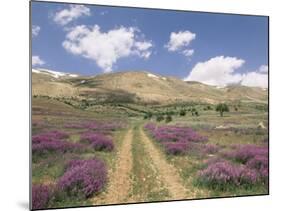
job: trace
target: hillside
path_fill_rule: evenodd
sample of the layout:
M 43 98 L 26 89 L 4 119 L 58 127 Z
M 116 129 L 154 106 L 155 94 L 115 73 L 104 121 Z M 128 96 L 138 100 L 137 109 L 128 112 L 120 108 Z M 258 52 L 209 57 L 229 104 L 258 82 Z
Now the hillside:
M 186 82 L 173 77 L 165 77 L 144 71 L 119 72 L 104 74 L 88 77 L 45 70 L 33 70 L 32 75 L 32 91 L 33 95 L 41 95 L 55 97 L 73 97 L 91 99 L 100 102 L 132 102 L 155 103 L 168 103 L 192 101 L 209 103 L 213 104 L 222 101 L 239 101 L 252 102 L 267 103 L 267 90 L 260 88 L 247 87 L 238 85 L 221 88 L 204 84 L 197 82 Z

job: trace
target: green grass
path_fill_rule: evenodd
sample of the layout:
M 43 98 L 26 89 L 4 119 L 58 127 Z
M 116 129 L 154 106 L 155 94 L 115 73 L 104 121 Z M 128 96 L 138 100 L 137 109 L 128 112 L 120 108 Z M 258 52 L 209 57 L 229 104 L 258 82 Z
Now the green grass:
M 214 110 L 203 110 L 209 104 L 197 104 L 191 103 L 167 105 L 151 105 L 123 103 L 119 105 L 115 104 L 103 104 L 90 106 L 86 110 L 75 108 L 55 99 L 41 98 L 34 98 L 33 105 L 34 111 L 32 115 L 33 120 L 43 121 L 45 125 L 33 127 L 33 135 L 48 130 L 56 129 L 63 130 L 71 135 L 67 141 L 75 142 L 79 142 L 81 132 L 86 131 L 83 129 L 75 129 L 63 128 L 66 123 L 96 120 L 107 121 L 121 121 L 125 123 L 129 126 L 135 125 L 132 145 L 133 163 L 132 176 L 133 186 L 131 196 L 136 201 L 159 201 L 169 199 L 169 194 L 160 181 L 158 177 L 159 173 L 148 155 L 140 137 L 138 128 L 140 124 L 144 124 L 150 120 L 143 121 L 144 112 L 153 112 L 152 122 L 155 121 L 156 114 L 173 111 L 176 114 L 172 115 L 173 121 L 167 124 L 169 125 L 178 124 L 190 127 L 209 138 L 209 143 L 216 144 L 222 147 L 221 151 L 217 155 L 224 151 L 230 150 L 232 145 L 239 144 L 255 144 L 259 145 L 264 144 L 262 140 L 267 137 L 267 129 L 261 130 L 256 127 L 261 122 L 267 125 L 267 121 L 268 114 L 265 110 L 267 106 L 250 103 L 241 103 L 237 112 L 233 110 L 233 106 L 230 104 L 230 111 L 222 117 Z M 114 171 L 116 160 L 116 149 L 120 148 L 126 129 L 126 128 L 114 132 L 112 137 L 114 141 L 115 149 L 113 152 L 97 152 L 93 150 L 88 150 L 83 153 L 66 153 L 62 155 L 49 154 L 33 157 L 32 170 L 32 183 L 55 183 L 64 172 L 64 166 L 70 160 L 75 158 L 86 159 L 97 157 L 105 161 L 109 170 Z M 267 185 L 259 184 L 249 187 L 243 186 L 239 187 L 229 186 L 225 190 L 213 189 L 203 184 L 199 184 L 197 180 L 197 174 L 204 166 L 204 161 L 210 158 L 206 155 L 200 156 L 192 153 L 184 156 L 166 156 L 167 161 L 175 166 L 183 180 L 185 188 L 195 190 L 197 198 L 265 194 L 268 192 Z M 68 198 L 62 195 L 57 198 L 51 200 L 49 207 L 63 207 L 72 206 L 91 205 L 91 201 L 80 198 Z M 181 109 L 188 109 L 194 107 L 200 112 L 198 117 L 193 116 L 187 111 L 185 117 L 178 114 Z M 154 145 L 164 153 L 163 147 L 158 143 L 154 141 Z M 229 128 L 221 130 L 215 128 L 221 125 L 227 125 Z M 161 124 L 165 124 L 162 120 Z

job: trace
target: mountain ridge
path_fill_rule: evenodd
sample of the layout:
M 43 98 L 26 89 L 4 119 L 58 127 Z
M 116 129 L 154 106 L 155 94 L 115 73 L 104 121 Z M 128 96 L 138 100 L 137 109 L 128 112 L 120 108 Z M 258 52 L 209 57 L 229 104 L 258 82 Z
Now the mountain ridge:
M 167 76 L 163 76 L 146 71 L 129 71 L 100 74 L 93 76 L 82 76 L 75 74 L 66 73 L 43 69 L 33 69 L 32 74 L 33 95 L 45 95 L 55 97 L 74 97 L 95 99 L 102 102 L 107 101 L 113 98 L 117 101 L 119 99 L 126 99 L 133 102 L 158 103 L 167 103 L 193 101 L 209 103 L 213 104 L 224 101 L 239 101 L 239 100 L 251 102 L 267 103 L 268 94 L 266 89 L 255 87 L 249 87 L 238 85 L 232 85 L 224 87 L 218 87 L 209 85 L 195 81 L 184 81 L 175 77 Z

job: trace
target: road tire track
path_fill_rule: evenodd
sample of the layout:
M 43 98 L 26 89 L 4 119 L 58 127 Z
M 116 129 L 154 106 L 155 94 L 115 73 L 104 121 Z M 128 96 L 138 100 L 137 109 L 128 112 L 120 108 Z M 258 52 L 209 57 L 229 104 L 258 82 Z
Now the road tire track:
M 130 175 L 132 168 L 132 148 L 133 134 L 132 129 L 129 129 L 125 136 L 124 137 L 123 142 L 120 147 L 119 152 L 117 152 L 117 159 L 116 163 L 115 170 L 109 173 L 108 182 L 109 180 L 109 182 L 106 193 L 96 202 L 93 204 L 116 204 L 128 202 L 128 195 L 131 189 L 132 184 L 131 183 Z
M 146 148 L 148 153 L 151 157 L 152 160 L 158 170 L 160 178 L 162 179 L 171 196 L 171 200 L 177 200 L 191 198 L 192 196 L 187 197 L 187 191 L 183 185 L 181 181 L 181 178 L 176 169 L 176 168 L 167 162 L 164 156 L 154 145 L 150 139 L 145 133 L 142 128 L 140 128 L 140 132 L 141 138 Z

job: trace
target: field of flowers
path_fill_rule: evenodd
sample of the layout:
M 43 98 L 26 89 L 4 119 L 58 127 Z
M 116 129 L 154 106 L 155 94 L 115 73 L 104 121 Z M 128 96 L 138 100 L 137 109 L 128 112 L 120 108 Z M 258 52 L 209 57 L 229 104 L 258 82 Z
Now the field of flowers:
M 239 115 L 232 113 L 222 118 L 214 111 L 209 111 L 200 110 L 200 116 L 185 115 L 187 116 L 174 115 L 172 122 L 159 122 L 155 119 L 143 119 L 142 111 L 138 117 L 134 116 L 114 115 L 106 113 L 75 109 L 57 102 L 38 99 L 34 104 L 32 119 L 32 209 L 72 207 L 118 203 L 145 202 L 178 199 L 186 199 L 268 194 L 268 129 L 258 129 L 257 124 L 262 120 L 266 126 L 266 114 L 258 114 L 245 111 Z M 164 109 L 159 106 L 158 110 Z M 217 126 L 226 126 L 221 128 Z
M 80 205 L 90 205 L 89 199 L 100 193 L 104 188 L 107 183 L 107 176 L 110 154 L 114 153 L 114 148 L 115 144 L 113 140 L 114 132 L 121 129 L 124 125 L 119 122 L 93 121 L 80 121 L 68 123 L 57 129 L 56 125 L 42 121 L 33 121 L 32 150 L 32 171 L 33 175 L 32 182 L 32 201 L 33 209 L 39 209 L 51 207 L 60 207 Z
M 211 143 L 207 137 L 201 135 L 193 129 L 189 127 L 166 125 L 159 125 L 152 123 L 148 123 L 144 126 L 147 132 L 155 142 L 167 154 L 168 158 L 173 161 L 173 164 L 177 165 L 177 157 L 180 171 L 184 172 L 186 160 L 196 160 L 195 164 L 191 164 L 194 171 L 192 175 L 193 179 L 191 185 L 195 188 L 211 190 L 219 196 L 227 194 L 233 195 L 238 189 L 245 190 L 249 190 L 244 193 L 250 194 L 256 194 L 256 188 L 258 187 L 264 190 L 267 190 L 268 182 L 268 174 L 269 170 L 268 163 L 268 151 L 267 140 L 261 140 L 258 145 L 253 144 L 223 145 Z M 191 166 L 187 170 L 191 172 Z M 202 197 L 209 197 L 203 194 Z M 182 176 L 186 178 L 183 172 Z

